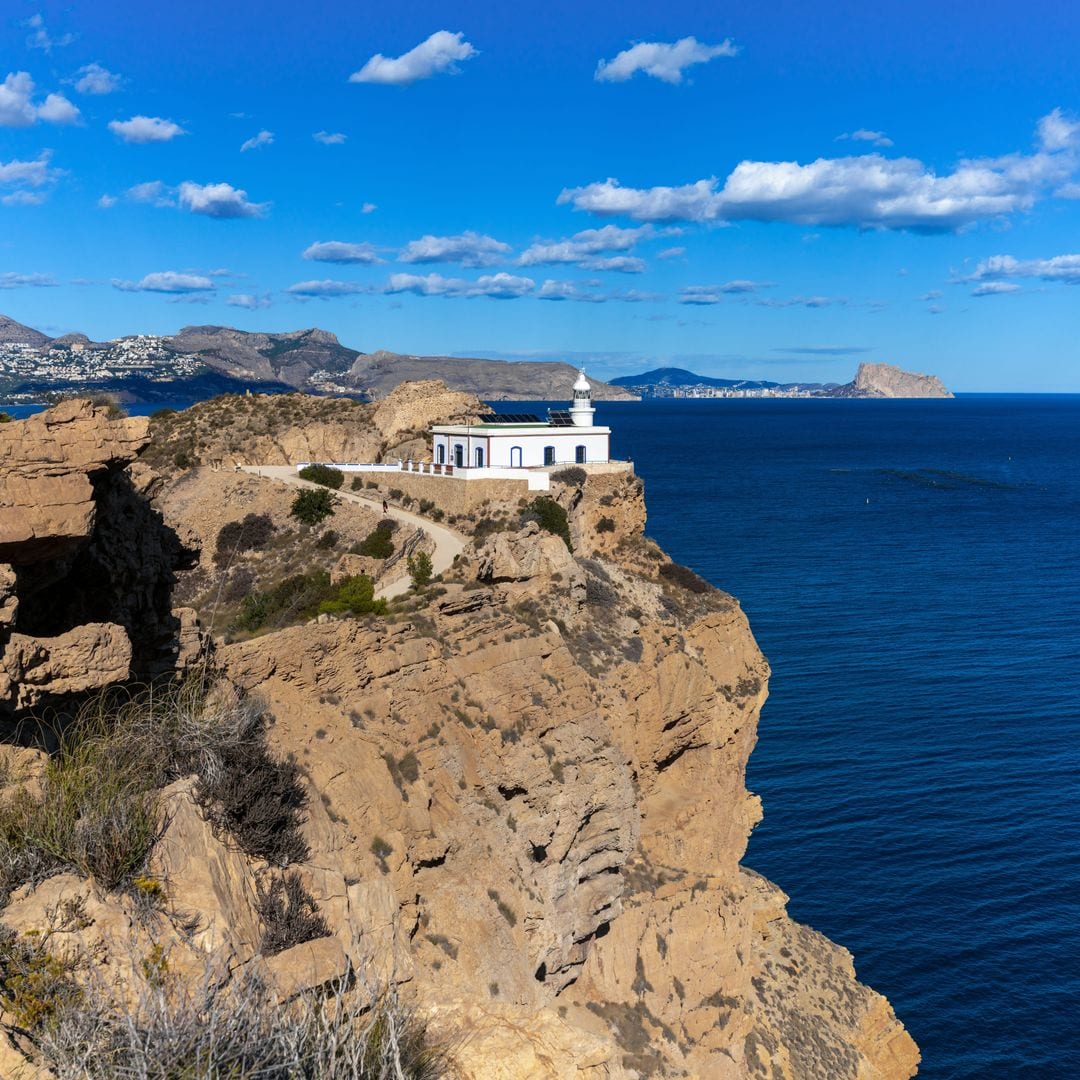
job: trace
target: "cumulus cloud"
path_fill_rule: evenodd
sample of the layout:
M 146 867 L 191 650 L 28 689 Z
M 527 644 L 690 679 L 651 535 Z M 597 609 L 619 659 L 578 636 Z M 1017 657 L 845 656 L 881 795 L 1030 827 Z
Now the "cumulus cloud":
M 194 213 L 217 218 L 248 218 L 259 217 L 265 214 L 269 207 L 268 203 L 257 204 L 249 201 L 245 190 L 233 188 L 230 184 L 222 182 L 202 185 L 189 181 L 185 181 L 179 185 L 178 196 L 180 205 Z
M 608 225 L 601 228 L 584 230 L 571 237 L 552 242 L 542 241 L 534 243 L 521 254 L 517 261 L 520 266 L 574 264 L 582 268 L 598 270 L 611 270 L 637 273 L 645 269 L 642 259 L 625 256 L 604 257 L 608 252 L 629 252 L 638 241 L 652 235 L 652 226 L 629 228 Z
M 171 120 L 158 117 L 150 117 L 143 115 L 137 115 L 126 121 L 111 121 L 108 125 L 109 130 L 129 144 L 145 144 L 159 142 L 167 142 L 178 136 L 186 134 L 185 130 Z
M 137 282 L 126 281 L 117 279 L 112 280 L 113 286 L 123 291 L 141 291 L 168 294 L 192 294 L 213 291 L 216 287 L 211 278 L 201 275 L 172 271 L 149 273 Z
M 866 142 L 878 147 L 885 148 L 893 146 L 893 140 L 883 132 L 866 129 L 858 129 L 854 131 L 837 136 L 838 141 L 848 140 Z
M 439 296 L 472 298 L 482 296 L 498 299 L 513 299 L 528 295 L 536 286 L 532 279 L 500 272 L 492 275 L 483 275 L 474 281 L 457 278 L 448 278 L 436 273 L 421 275 L 402 273 L 392 274 L 383 291 L 390 294 L 408 292 L 423 296 Z
M 1031 154 L 1013 154 L 998 158 L 962 160 L 952 172 L 940 175 L 913 157 L 892 159 L 876 154 L 817 160 L 811 163 L 742 161 L 721 184 L 715 177 L 676 187 L 627 188 L 612 179 L 562 191 L 557 202 L 601 216 L 622 216 L 646 222 L 685 221 L 720 223 L 733 220 L 783 221 L 801 224 L 939 232 L 954 231 L 983 220 L 1028 209 L 1041 197 L 1069 182 L 1080 165 L 1080 128 L 1056 110 L 1039 122 L 1039 148 Z
M 737 279 L 722 284 L 714 285 L 693 285 L 680 288 L 680 303 L 695 305 L 710 305 L 723 302 L 724 296 L 752 294 L 771 283 L 745 279 Z
M 537 299 L 551 301 L 570 301 L 590 303 L 603 303 L 611 301 L 634 302 L 663 299 L 662 295 L 636 290 L 623 290 L 599 291 L 597 287 L 600 283 L 596 280 L 576 282 L 546 279 L 535 294 Z
M 57 283 L 51 276 L 38 273 L 25 274 L 10 272 L 0 273 L 0 288 L 7 289 L 26 287 L 54 287 Z
M 96 62 L 81 67 L 76 73 L 77 77 L 74 86 L 77 92 L 84 95 L 107 95 L 120 89 L 123 81 L 119 75 L 111 72 Z
M 119 200 L 114 196 L 108 194 L 104 194 L 99 197 L 97 204 L 99 208 L 108 209 L 116 205 Z
M 77 122 L 80 116 L 79 109 L 61 94 L 49 93 L 41 104 L 34 102 L 35 84 L 28 72 L 21 71 L 8 74 L 0 87 L 0 127 L 28 127 L 39 121 L 60 124 L 69 124 Z
M 75 39 L 75 34 L 67 33 L 55 39 L 50 35 L 44 22 L 43 16 L 39 13 L 26 20 L 22 25 L 30 30 L 26 40 L 28 47 L 40 49 L 49 54 L 54 48 L 64 47 L 72 43 Z
M 241 152 L 246 152 L 264 146 L 272 144 L 274 140 L 274 134 L 267 130 L 262 130 L 254 136 L 245 141 L 240 148 Z
M 1044 259 L 1020 260 L 1008 255 L 993 256 L 980 262 L 966 281 L 998 282 L 1008 279 L 1023 278 L 1070 284 L 1080 284 L 1080 254 L 1066 254 Z M 988 289 L 987 292 L 1015 291 L 1002 289 Z
M 981 297 L 1014 293 L 1021 290 L 1021 286 L 1017 284 L 1013 283 L 997 281 L 991 281 L 979 285 L 970 292 L 973 297 Z
M 390 58 L 378 53 L 371 57 L 361 69 L 351 75 L 349 81 L 353 83 L 373 83 L 391 85 L 406 85 L 443 73 L 454 74 L 458 73 L 457 62 L 467 60 L 477 55 L 477 50 L 465 40 L 463 33 L 441 30 L 434 33 L 423 42 L 399 57 Z
M 717 45 L 707 45 L 690 36 L 672 43 L 650 42 L 641 42 L 617 54 L 611 61 L 599 61 L 594 77 L 598 81 L 623 82 L 640 72 L 671 84 L 682 83 L 684 70 L 691 66 L 707 62 L 718 57 L 734 57 L 739 50 L 728 38 Z
M 358 293 L 365 291 L 364 286 L 354 283 L 327 279 L 322 280 L 310 280 L 296 283 L 285 289 L 288 294 L 302 298 L 329 298 Z
M 226 304 L 248 310 L 255 310 L 269 307 L 273 304 L 269 292 L 261 295 L 247 294 L 234 294 L 226 297 Z
M 361 213 L 366 215 L 372 213 L 377 209 L 377 205 L 371 202 L 364 202 L 361 207 Z
M 175 193 L 160 180 L 138 183 L 125 191 L 125 197 L 131 201 L 148 204 L 158 207 L 170 207 L 176 205 Z
M 336 132 L 318 131 L 312 135 L 314 140 L 325 145 L 339 145 L 343 144 L 347 141 L 347 137 L 344 133 Z
M 484 267 L 502 262 L 511 250 L 511 246 L 492 237 L 472 231 L 467 231 L 459 235 L 447 236 L 424 235 L 420 239 L 411 241 L 403 248 L 398 257 L 403 263 L 458 263 L 467 267 Z
M 324 262 L 346 264 L 374 264 L 380 261 L 375 248 L 370 243 L 353 243 L 337 241 L 312 243 L 303 253 L 304 259 Z
M 50 167 L 51 152 L 45 150 L 34 159 L 26 160 L 13 159 L 7 162 L 0 161 L 0 191 L 5 188 L 10 189 L 0 194 L 0 204 L 7 206 L 36 205 L 43 203 L 47 196 L 46 188 L 53 183 L 61 174 L 60 170 Z

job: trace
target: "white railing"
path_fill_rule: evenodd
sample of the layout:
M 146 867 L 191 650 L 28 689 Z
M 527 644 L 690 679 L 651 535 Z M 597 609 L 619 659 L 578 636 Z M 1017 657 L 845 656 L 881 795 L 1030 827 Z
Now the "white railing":
M 521 468 L 497 467 L 469 467 L 437 464 L 428 462 L 403 461 L 398 463 L 299 462 L 295 465 L 297 472 L 311 465 L 320 465 L 351 473 L 411 473 L 415 475 L 453 477 L 463 480 L 502 479 L 528 482 L 528 490 L 545 491 L 550 490 L 550 475 L 546 471 Z

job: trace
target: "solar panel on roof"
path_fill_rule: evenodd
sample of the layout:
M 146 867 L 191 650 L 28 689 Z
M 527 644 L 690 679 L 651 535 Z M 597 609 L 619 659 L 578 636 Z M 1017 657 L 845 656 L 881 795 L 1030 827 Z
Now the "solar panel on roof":
M 484 419 L 486 423 L 499 424 L 516 424 L 539 423 L 539 417 L 533 414 L 523 414 L 495 414 L 489 418 Z
M 553 426 L 562 427 L 573 426 L 573 421 L 568 410 L 549 410 L 548 417 L 548 422 Z

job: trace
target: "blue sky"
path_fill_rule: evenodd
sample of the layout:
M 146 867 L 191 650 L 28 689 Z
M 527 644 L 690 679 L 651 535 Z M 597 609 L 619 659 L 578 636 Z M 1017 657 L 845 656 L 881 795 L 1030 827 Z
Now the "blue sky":
M 9 3 L 0 16 L 0 311 L 53 333 L 79 329 L 98 339 L 209 322 L 270 331 L 320 325 L 356 349 L 575 359 L 601 378 L 671 363 L 712 375 L 847 380 L 859 360 L 881 360 L 939 374 L 957 390 L 1080 390 L 1080 9 L 1070 3 L 911 3 L 876 12 L 867 4 L 490 3 L 379 5 L 363 2 L 150 5 L 130 2 Z

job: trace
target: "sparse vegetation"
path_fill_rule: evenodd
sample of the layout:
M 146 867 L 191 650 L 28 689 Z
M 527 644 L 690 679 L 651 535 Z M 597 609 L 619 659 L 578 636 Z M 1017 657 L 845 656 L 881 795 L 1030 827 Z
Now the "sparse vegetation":
M 350 576 L 333 585 L 327 570 L 315 570 L 306 574 L 292 575 L 265 592 L 253 592 L 243 597 L 235 623 L 235 629 L 252 633 L 262 630 L 275 629 L 312 618 L 321 613 L 362 615 L 367 614 L 385 615 L 387 609 L 385 600 L 374 600 L 374 587 L 371 579 L 364 575 Z
M 248 513 L 242 520 L 229 522 L 219 530 L 215 546 L 214 561 L 219 565 L 229 562 L 235 555 L 246 551 L 263 549 L 271 540 L 275 531 L 275 526 L 268 515 Z
M 669 562 L 660 566 L 659 573 L 663 578 L 691 592 L 699 594 L 712 591 L 713 587 L 689 568 L 673 562 Z
M 587 480 L 587 474 L 585 470 L 579 467 L 572 466 L 555 471 L 551 475 L 551 480 L 556 483 L 567 485 L 580 486 L 585 484 Z
M 304 489 L 297 493 L 290 509 L 290 515 L 303 524 L 310 526 L 316 526 L 335 512 L 336 500 L 330 489 L 322 488 L 320 489 Z
M 313 898 L 305 888 L 298 872 L 273 877 L 268 886 L 258 883 L 257 909 L 264 928 L 259 948 L 266 955 L 274 955 L 301 943 L 329 935 L 330 931 Z
M 596 527 L 596 532 L 601 533 L 614 533 L 616 529 L 615 521 L 611 518 L 603 515 L 598 521 Z
M 570 536 L 568 519 L 565 509 L 553 499 L 545 496 L 540 496 L 533 500 L 528 509 L 535 517 L 542 529 L 563 539 L 568 549 L 572 552 L 573 548 Z
M 392 536 L 396 523 L 386 524 L 391 519 L 383 519 L 367 536 L 357 547 L 356 553 L 365 556 L 385 560 L 393 554 L 394 548 Z
M 320 464 L 313 464 L 301 468 L 298 472 L 298 476 L 302 479 L 338 491 L 344 483 L 344 473 L 336 468 Z
M 408 558 L 408 571 L 412 580 L 414 588 L 422 588 L 431 582 L 433 574 L 433 568 L 430 556 L 422 551 Z

